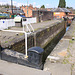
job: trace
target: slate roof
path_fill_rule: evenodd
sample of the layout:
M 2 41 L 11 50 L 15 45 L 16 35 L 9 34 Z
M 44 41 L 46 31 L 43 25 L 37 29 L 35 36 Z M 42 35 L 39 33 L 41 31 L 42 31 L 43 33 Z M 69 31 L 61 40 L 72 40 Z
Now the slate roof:
M 19 14 L 20 13 L 24 14 L 25 13 L 21 10 L 13 10 L 13 13 Z
M 19 14 L 20 13 L 24 14 L 24 13 L 21 9 L 17 7 L 18 8 L 13 8 L 13 13 Z M 0 12 L 10 12 L 11 10 L 11 8 L 0 8 Z
M 6 8 L 0 8 L 0 11 L 3 12 L 9 12 L 7 10 L 9 9 Z
M 56 8 L 55 10 L 55 8 L 50 11 L 55 12 L 72 12 L 68 10 L 69 9 L 63 8 Z
M 33 11 L 48 11 L 49 12 L 46 8 L 39 8 L 41 9 L 37 8 L 36 10 L 34 8 Z

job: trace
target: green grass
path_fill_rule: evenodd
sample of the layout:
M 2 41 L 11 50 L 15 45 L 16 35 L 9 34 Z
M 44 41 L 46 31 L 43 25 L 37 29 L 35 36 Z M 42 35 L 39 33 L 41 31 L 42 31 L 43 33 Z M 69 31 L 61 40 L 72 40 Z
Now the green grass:
M 21 36 L 25 33 L 21 33 L 19 35 Z
M 72 44 L 74 42 L 71 40 L 68 42 Z
M 4 18 L 6 16 L 0 16 L 0 18 Z
M 65 58 L 63 61 L 63 64 L 65 64 L 69 63 L 69 60 Z
M 8 43 L 8 41 L 5 41 L 5 43 Z

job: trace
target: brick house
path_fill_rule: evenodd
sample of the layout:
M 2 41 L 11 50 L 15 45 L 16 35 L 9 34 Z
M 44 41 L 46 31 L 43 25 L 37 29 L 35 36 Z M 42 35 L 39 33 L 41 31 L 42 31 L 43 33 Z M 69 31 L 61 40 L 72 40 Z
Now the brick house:
M 75 16 L 75 9 L 67 9 L 69 10 L 73 13 L 68 14 L 69 19 L 70 18 L 74 18 Z
M 72 12 L 65 8 L 57 8 L 55 9 L 50 10 L 54 13 L 53 14 L 54 18 L 61 19 L 66 16 L 70 13 Z
M 32 10 L 36 10 L 37 8 L 36 7 L 34 8 L 31 4 L 28 6 L 23 6 L 21 7 L 24 12 L 26 17 L 32 17 Z
M 37 7 L 34 8 L 31 4 L 28 6 L 22 6 L 21 8 L 24 12 L 26 17 L 36 17 L 37 18 L 37 22 L 40 22 L 52 19 L 53 17 L 53 12 L 50 11 L 50 8 L 35 8 Z

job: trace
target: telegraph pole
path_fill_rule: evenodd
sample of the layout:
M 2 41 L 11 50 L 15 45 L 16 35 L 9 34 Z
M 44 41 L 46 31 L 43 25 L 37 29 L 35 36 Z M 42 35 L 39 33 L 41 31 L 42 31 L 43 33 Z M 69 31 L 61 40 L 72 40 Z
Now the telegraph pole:
M 14 18 L 13 13 L 13 1 L 11 0 L 11 9 L 13 18 Z
M 27 18 L 28 16 L 28 0 L 27 1 Z

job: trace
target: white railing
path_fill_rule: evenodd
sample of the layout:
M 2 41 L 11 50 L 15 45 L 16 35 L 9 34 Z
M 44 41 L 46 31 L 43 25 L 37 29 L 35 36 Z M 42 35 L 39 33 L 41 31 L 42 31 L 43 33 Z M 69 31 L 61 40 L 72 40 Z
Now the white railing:
M 25 32 L 25 24 L 23 26 L 23 31 L 13 30 L 1 30 L 7 32 L 11 32 L 24 33 L 25 35 L 25 58 L 28 58 L 27 49 L 27 34 L 31 34 L 30 27 L 29 29 L 28 24 L 29 24 L 32 29 L 32 32 L 34 32 L 34 29 L 30 23 L 28 23 L 27 25 L 26 23 L 26 27 L 29 31 L 30 32 Z
M 0 21 L 0 30 L 8 29 L 8 27 L 16 26 L 15 25 L 14 19 L 3 19 L 1 20 Z
M 26 21 L 23 21 L 22 19 L 22 24 L 26 24 L 27 22 L 30 23 L 37 23 L 37 21 L 36 17 L 31 17 L 33 18 L 26 18 Z

